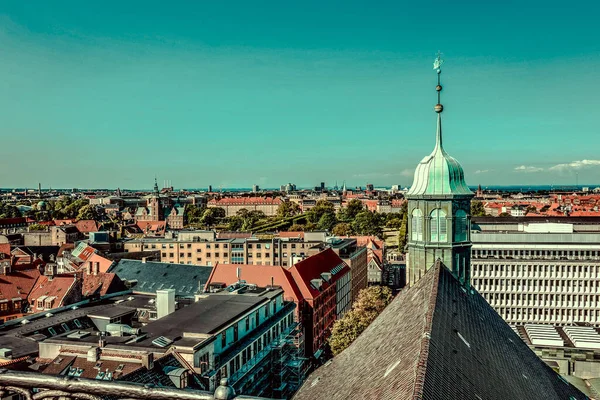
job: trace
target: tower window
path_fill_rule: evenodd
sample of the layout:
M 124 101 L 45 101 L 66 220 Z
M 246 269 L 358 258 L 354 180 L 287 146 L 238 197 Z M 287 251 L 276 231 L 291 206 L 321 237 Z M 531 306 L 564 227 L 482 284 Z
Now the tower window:
M 433 242 L 447 242 L 447 222 L 446 215 L 445 211 L 440 209 L 436 209 L 431 212 L 430 227 L 430 240 Z
M 468 225 L 467 222 L 467 213 L 463 210 L 458 210 L 455 215 L 455 242 L 462 242 L 467 240 Z
M 423 241 L 423 212 L 419 209 L 414 209 L 412 212 L 411 235 L 411 239 L 414 241 Z

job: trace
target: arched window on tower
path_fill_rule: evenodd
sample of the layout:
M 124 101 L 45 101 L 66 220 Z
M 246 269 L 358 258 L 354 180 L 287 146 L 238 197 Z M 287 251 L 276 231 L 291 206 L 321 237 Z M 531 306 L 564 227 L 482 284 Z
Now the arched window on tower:
M 411 240 L 416 241 L 423 241 L 423 212 L 417 208 L 412 211 L 411 235 Z
M 446 214 L 444 210 L 436 209 L 431 212 L 430 217 L 430 242 L 447 242 L 447 223 Z
M 468 226 L 467 213 L 461 209 L 455 213 L 455 235 L 454 241 L 459 242 L 468 241 Z

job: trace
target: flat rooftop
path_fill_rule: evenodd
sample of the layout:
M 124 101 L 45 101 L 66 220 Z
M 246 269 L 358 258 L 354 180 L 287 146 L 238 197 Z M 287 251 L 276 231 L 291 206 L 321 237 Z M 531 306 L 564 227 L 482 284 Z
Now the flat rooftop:
M 212 335 L 216 333 L 222 328 L 257 306 L 268 301 L 269 297 L 261 296 L 251 296 L 231 294 L 218 294 L 213 294 L 175 312 L 148 324 L 142 331 L 148 335 L 146 339 L 137 343 L 141 345 L 151 345 L 151 341 L 161 336 L 174 340 L 176 346 L 182 338 L 184 333 L 203 334 Z M 274 292 L 281 293 L 280 289 Z

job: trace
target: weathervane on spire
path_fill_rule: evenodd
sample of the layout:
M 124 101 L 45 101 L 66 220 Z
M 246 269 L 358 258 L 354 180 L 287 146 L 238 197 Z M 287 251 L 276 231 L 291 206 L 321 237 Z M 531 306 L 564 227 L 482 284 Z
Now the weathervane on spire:
M 433 69 L 437 71 L 438 82 L 436 87 L 437 95 L 437 99 L 438 101 L 434 108 L 435 112 L 440 113 L 443 111 L 443 106 L 441 102 L 440 96 L 442 88 L 440 80 L 441 70 L 441 66 L 444 62 L 441 56 L 442 52 L 438 51 L 437 56 L 433 64 Z
M 439 51 L 438 51 L 436 59 L 434 61 L 433 65 L 433 69 L 437 71 L 438 74 L 441 73 L 441 65 L 442 65 L 444 61 L 441 57 L 442 53 Z

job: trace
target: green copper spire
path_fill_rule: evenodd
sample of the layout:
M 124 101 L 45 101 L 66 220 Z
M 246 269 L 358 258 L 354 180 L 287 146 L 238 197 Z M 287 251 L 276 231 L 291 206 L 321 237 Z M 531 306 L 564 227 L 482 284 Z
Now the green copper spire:
M 441 115 L 443 111 L 443 106 L 440 101 L 440 96 L 442 88 L 440 81 L 442 60 L 439 52 L 434 64 L 438 79 L 438 83 L 436 87 L 438 102 L 434 107 L 437 117 L 436 143 L 433 151 L 430 155 L 423 158 L 417 167 L 415 172 L 413 184 L 407 194 L 409 196 L 420 196 L 425 195 L 429 196 L 464 195 L 472 196 L 473 194 L 464 181 L 464 172 L 459 162 L 448 154 L 443 147 Z

